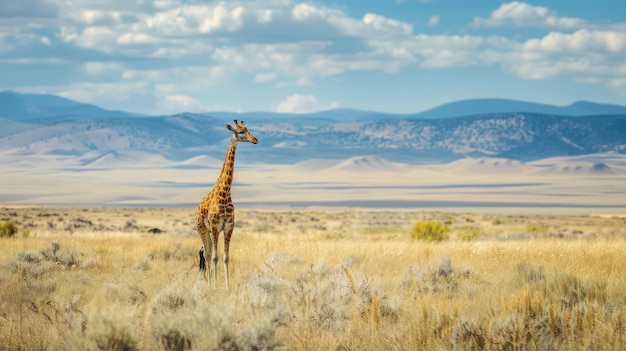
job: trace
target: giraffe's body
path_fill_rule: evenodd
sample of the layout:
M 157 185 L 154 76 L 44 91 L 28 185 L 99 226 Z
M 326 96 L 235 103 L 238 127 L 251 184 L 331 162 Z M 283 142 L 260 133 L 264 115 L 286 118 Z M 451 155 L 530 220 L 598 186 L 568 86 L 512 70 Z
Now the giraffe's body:
M 229 272 L 228 268 L 230 239 L 234 228 L 235 219 L 234 208 L 231 196 L 236 148 L 239 142 L 250 142 L 257 145 L 257 140 L 247 129 L 244 122 L 239 123 L 235 120 L 235 129 L 226 123 L 226 128 L 233 133 L 221 171 L 213 188 L 200 202 L 196 212 L 196 225 L 204 247 L 200 250 L 200 268 L 202 275 L 206 269 L 206 264 L 211 258 L 213 277 L 213 288 L 217 286 L 217 275 L 216 271 L 218 258 L 217 251 L 219 235 L 223 230 L 224 236 L 224 255 L 223 260 L 224 264 L 226 289 L 229 289 Z

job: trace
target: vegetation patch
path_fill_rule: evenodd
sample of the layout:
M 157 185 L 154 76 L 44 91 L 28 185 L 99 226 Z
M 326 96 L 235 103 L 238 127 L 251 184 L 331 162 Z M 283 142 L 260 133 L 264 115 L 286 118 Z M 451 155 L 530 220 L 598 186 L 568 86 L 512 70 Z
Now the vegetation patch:
M 467 227 L 469 228 L 464 228 L 457 231 L 457 238 L 464 241 L 471 241 L 477 239 L 480 234 L 480 230 L 477 228 L 471 227 Z
M 428 241 L 442 241 L 448 239 L 450 230 L 448 226 L 438 221 L 425 221 L 414 223 L 411 229 L 410 235 L 417 239 Z
M 0 238 L 5 237 L 12 237 L 16 234 L 18 230 L 17 226 L 14 222 L 8 221 L 0 221 Z

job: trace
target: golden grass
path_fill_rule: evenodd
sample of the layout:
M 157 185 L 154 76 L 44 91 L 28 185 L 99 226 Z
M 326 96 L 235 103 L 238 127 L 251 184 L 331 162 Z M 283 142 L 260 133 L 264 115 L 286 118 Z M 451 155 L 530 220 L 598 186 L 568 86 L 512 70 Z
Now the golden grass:
M 0 212 L 0 216 L 30 228 L 29 237 L 0 240 L 0 349 L 152 350 L 171 349 L 270 349 L 401 350 L 621 350 L 626 348 L 626 228 L 622 218 L 515 216 L 378 211 L 238 211 L 238 222 L 231 246 L 231 292 L 224 291 L 223 266 L 218 264 L 218 290 L 213 290 L 197 271 L 197 252 L 201 245 L 191 226 L 193 209 L 12 209 Z M 447 220 L 453 230 L 469 226 L 480 228 L 480 236 L 471 242 L 455 239 L 430 244 L 409 237 L 410 223 L 420 220 Z M 68 230 L 65 225 L 79 216 L 93 225 Z M 40 213 L 57 213 L 63 224 L 50 229 L 49 216 Z M 145 234 L 152 225 L 166 230 L 166 234 Z M 529 226 L 548 227 L 545 232 L 525 232 Z M 137 225 L 125 226 L 130 219 Z

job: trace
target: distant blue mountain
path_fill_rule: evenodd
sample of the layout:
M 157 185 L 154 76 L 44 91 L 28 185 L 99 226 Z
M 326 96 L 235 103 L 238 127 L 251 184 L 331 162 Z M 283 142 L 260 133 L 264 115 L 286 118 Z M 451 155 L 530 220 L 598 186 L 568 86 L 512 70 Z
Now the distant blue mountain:
M 353 109 L 335 109 L 305 114 L 266 112 L 207 112 L 194 115 L 207 117 L 211 116 L 226 121 L 235 119 L 258 122 L 264 121 L 279 122 L 297 122 L 304 125 L 322 125 L 334 122 L 343 122 L 404 119 L 441 119 L 499 113 L 535 113 L 547 115 L 570 116 L 577 117 L 599 115 L 615 115 L 626 114 L 626 106 L 596 103 L 587 101 L 579 101 L 566 106 L 560 106 L 507 99 L 495 99 L 477 99 L 458 101 L 444 104 L 429 110 L 413 114 L 395 114 Z M 2 91 L 0 95 L 0 118 L 9 119 L 16 121 L 31 121 L 44 118 L 57 117 L 117 118 L 122 117 L 138 117 L 143 116 L 127 112 L 107 110 L 94 105 L 79 102 L 50 94 L 24 94 L 11 91 Z
M 317 124 L 321 122 L 333 122 L 350 121 L 363 120 L 373 112 L 349 109 L 333 109 L 316 112 L 300 114 L 296 113 L 259 112 L 245 112 L 241 113 L 233 112 L 209 112 L 204 114 L 227 120 L 237 119 L 247 121 L 264 121 L 271 120 L 272 122 L 281 121 L 292 121 L 297 120 L 303 123 L 310 123 Z
M 568 116 L 580 117 L 580 116 L 603 115 L 626 114 L 626 106 L 602 104 L 584 101 L 576 102 L 567 106 L 560 106 L 505 99 L 474 99 L 448 103 L 410 116 L 411 118 L 422 119 L 433 119 L 461 117 L 497 113 L 536 113 L 549 115 Z
M 19 121 L 23 121 L 54 117 L 136 117 L 140 115 L 120 111 L 114 111 L 106 110 L 94 105 L 82 103 L 54 95 L 46 94 L 24 94 L 11 91 L 4 91 L 0 93 L 0 118 L 4 118 Z
M 85 157 L 90 160 L 101 156 L 140 152 L 179 161 L 198 156 L 222 157 L 230 136 L 223 124 L 236 119 L 246 121 L 260 141 L 254 153 L 242 152 L 238 157 L 254 162 L 275 163 L 293 163 L 308 159 L 342 159 L 363 155 L 378 155 L 395 162 L 414 163 L 430 160 L 444 162 L 467 156 L 480 157 L 485 156 L 506 157 L 524 161 L 550 157 L 610 152 L 623 154 L 626 143 L 626 107 L 581 101 L 564 107 L 500 99 L 469 100 L 446 104 L 434 109 L 411 115 L 398 115 L 356 110 L 338 109 L 307 114 L 214 112 L 210 113 L 188 113 L 140 118 L 132 114 L 104 109 L 51 95 L 35 95 L 1 92 L 0 97 L 0 151 L 23 155 L 37 154 Z
M 580 112 L 581 114 L 586 116 L 597 115 L 617 115 L 626 113 L 626 106 L 617 105 L 611 104 L 602 104 L 586 101 L 579 101 L 567 106 Z

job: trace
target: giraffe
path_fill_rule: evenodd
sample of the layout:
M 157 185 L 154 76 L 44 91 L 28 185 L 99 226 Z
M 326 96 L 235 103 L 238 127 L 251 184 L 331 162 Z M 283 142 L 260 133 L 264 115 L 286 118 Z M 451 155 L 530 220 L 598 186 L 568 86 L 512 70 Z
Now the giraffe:
M 238 122 L 234 119 L 234 127 L 225 122 L 226 129 L 230 131 L 232 135 L 221 171 L 213 188 L 199 203 L 196 213 L 196 224 L 198 233 L 204 246 L 199 251 L 200 261 L 199 267 L 201 275 L 205 275 L 209 258 L 212 260 L 213 288 L 217 287 L 217 275 L 216 271 L 218 259 L 217 250 L 219 235 L 222 230 L 224 234 L 224 253 L 223 260 L 224 264 L 226 289 L 229 290 L 229 271 L 228 267 L 229 257 L 229 245 L 235 222 L 234 208 L 231 196 L 236 148 L 239 142 L 249 142 L 256 145 L 258 141 L 254 135 L 248 131 L 244 121 Z M 209 277 L 211 271 L 209 268 Z M 210 279 L 208 281 L 210 287 Z

